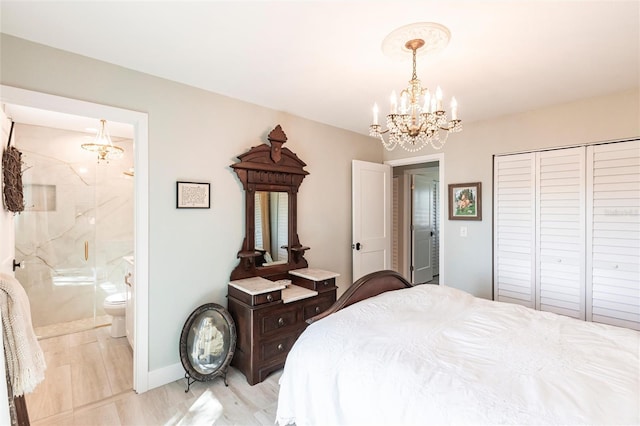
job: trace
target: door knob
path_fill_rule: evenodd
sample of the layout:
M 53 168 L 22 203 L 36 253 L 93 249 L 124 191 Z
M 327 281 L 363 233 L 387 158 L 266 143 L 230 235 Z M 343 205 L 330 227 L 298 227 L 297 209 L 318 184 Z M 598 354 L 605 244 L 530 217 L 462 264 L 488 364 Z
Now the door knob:
M 357 243 L 354 245 L 352 245 L 352 248 L 356 248 L 354 249 L 359 250 L 361 249 L 361 243 L 357 242 L 359 243 Z
M 15 272 L 16 268 L 25 269 L 26 266 L 24 261 L 18 262 L 17 263 L 15 259 L 13 259 L 13 271 Z

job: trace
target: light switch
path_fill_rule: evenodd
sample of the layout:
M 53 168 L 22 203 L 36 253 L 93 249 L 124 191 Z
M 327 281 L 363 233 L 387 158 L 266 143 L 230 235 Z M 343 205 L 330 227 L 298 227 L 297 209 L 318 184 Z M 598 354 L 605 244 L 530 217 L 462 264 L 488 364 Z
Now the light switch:
M 465 226 L 461 226 L 460 229 L 460 236 L 463 237 L 467 237 L 467 227 Z

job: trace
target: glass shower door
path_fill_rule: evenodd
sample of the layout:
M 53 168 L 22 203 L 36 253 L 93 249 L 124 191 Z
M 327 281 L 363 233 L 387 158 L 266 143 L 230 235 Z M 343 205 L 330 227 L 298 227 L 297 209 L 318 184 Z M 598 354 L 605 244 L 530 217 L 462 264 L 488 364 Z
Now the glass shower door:
M 65 139 L 56 139 L 56 129 L 24 128 L 21 137 L 17 139 L 16 145 L 23 153 L 23 183 L 25 195 L 25 211 L 15 217 L 16 259 L 24 262 L 26 268 L 16 270 L 16 276 L 27 292 L 30 303 L 33 325 L 37 335 L 43 337 L 62 334 L 94 327 L 96 323 L 97 300 L 104 300 L 97 295 L 101 268 L 97 263 L 96 248 L 96 179 L 99 165 L 87 162 L 77 143 L 70 143 Z M 46 145 L 36 133 L 48 131 Z

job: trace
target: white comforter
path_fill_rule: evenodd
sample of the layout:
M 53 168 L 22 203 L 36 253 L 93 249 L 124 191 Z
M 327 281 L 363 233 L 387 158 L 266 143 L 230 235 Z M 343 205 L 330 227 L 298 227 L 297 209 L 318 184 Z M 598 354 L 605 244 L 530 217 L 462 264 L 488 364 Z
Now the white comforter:
M 288 357 L 281 379 L 276 422 L 282 425 L 294 422 L 298 425 L 502 424 L 640 424 L 640 333 L 633 330 L 580 321 L 511 304 L 488 301 L 449 287 L 422 285 L 409 289 L 389 292 L 353 305 L 309 326 L 296 342 Z

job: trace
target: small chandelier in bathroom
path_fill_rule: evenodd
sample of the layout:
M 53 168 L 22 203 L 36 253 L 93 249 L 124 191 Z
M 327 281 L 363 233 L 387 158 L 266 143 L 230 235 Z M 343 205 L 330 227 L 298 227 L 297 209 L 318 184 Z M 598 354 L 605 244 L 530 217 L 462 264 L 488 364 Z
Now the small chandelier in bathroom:
M 87 143 L 80 145 L 83 149 L 98 153 L 98 162 L 105 161 L 108 163 L 110 159 L 118 159 L 122 157 L 124 152 L 123 148 L 113 145 L 109 134 L 106 127 L 106 120 L 100 119 L 101 127 L 92 143 Z
M 435 23 L 417 23 L 400 27 L 388 35 L 383 42 L 382 49 L 386 55 L 400 57 L 411 53 L 413 61 L 413 70 L 412 77 L 406 89 L 402 90 L 400 97 L 400 106 L 394 90 L 390 98 L 390 112 L 386 117 L 387 129 L 383 130 L 378 121 L 378 104 L 373 105 L 373 122 L 369 129 L 369 135 L 378 138 L 389 152 L 398 146 L 410 152 L 415 152 L 430 144 L 435 150 L 443 147 L 450 133 L 460 132 L 462 128 L 461 121 L 458 117 L 458 106 L 454 97 L 451 101 L 451 115 L 449 120 L 442 104 L 442 91 L 439 86 L 434 93 L 423 87 L 417 76 L 416 67 L 416 58 L 418 54 L 436 52 L 446 47 L 450 38 L 450 32 L 446 27 Z M 388 142 L 382 136 L 388 132 Z

